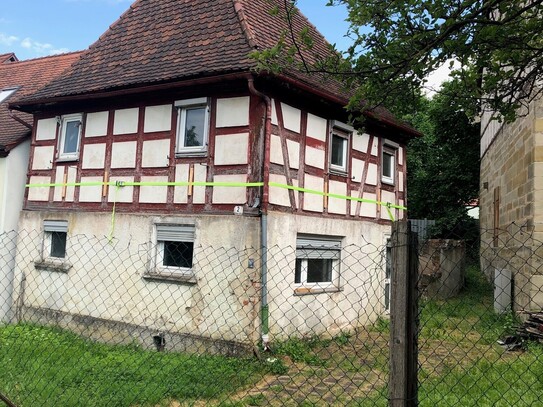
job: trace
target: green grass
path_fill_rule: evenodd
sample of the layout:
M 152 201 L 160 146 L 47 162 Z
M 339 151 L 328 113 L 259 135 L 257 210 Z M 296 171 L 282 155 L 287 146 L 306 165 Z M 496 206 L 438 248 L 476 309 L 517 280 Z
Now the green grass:
M 219 398 L 244 386 L 256 382 L 267 372 L 267 368 L 252 359 L 229 358 L 220 356 L 202 356 L 173 353 L 161 353 L 143 350 L 133 346 L 111 346 L 84 340 L 73 334 L 53 328 L 24 325 L 0 327 L 0 391 L 12 398 L 18 406 L 132 406 L 155 405 L 166 399 L 195 400 Z

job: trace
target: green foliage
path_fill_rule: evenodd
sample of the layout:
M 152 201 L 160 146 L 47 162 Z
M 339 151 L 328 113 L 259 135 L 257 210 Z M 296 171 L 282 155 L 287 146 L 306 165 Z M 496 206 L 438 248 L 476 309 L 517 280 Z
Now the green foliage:
M 429 218 L 437 221 L 436 235 L 440 237 L 449 237 L 450 232 L 462 237 L 474 231 L 467 214 L 467 206 L 477 199 L 479 190 L 479 125 L 472 122 L 460 105 L 449 95 L 454 92 L 461 93 L 461 84 L 454 81 L 443 84 L 446 93 L 437 95 L 431 99 L 422 98 L 419 112 L 405 117 L 424 133 L 423 137 L 411 140 L 408 149 L 408 195 L 409 217 L 415 219 Z M 475 232 L 470 243 L 474 244 L 478 237 Z
M 274 347 L 277 355 L 281 355 L 288 356 L 292 361 L 297 363 L 300 362 L 315 366 L 323 366 L 326 362 L 320 358 L 316 352 L 319 348 L 326 347 L 330 344 L 331 341 L 327 339 L 322 339 L 316 336 L 302 339 L 294 337 L 282 342 L 278 342 Z
M 267 358 L 266 363 L 271 373 L 277 375 L 283 375 L 287 373 L 288 371 L 288 367 L 286 366 L 280 358 Z
M 332 339 L 334 340 L 334 341 L 337 345 L 342 346 L 346 346 L 349 342 L 352 336 L 351 332 L 343 331 Z
M 465 92 L 449 94 L 469 117 L 477 117 L 482 104 L 499 114 L 498 119 L 512 122 L 518 113 L 518 108 L 543 91 L 537 84 L 543 79 L 543 39 L 541 35 L 542 0 L 524 2 L 513 0 L 328 0 L 328 6 L 343 5 L 347 8 L 350 27 L 346 34 L 353 42 L 345 52 L 333 52 L 308 58 L 308 51 L 312 51 L 313 42 L 304 28 L 292 23 L 297 10 L 293 5 L 297 2 L 286 2 L 273 9 L 275 15 L 283 16 L 290 28 L 289 41 L 279 40 L 280 47 L 275 49 L 270 60 L 268 51 L 260 51 L 252 55 L 259 60 L 261 69 L 281 70 L 286 63 L 311 72 L 325 73 L 333 76 L 355 92 L 349 107 L 357 112 L 363 100 L 366 108 L 384 105 L 397 114 L 411 111 L 418 106 L 420 91 L 430 74 L 443 65 L 452 66 L 452 75 Z
M 440 66 L 452 60 L 458 61 L 461 66 L 453 71 L 453 75 L 465 91 L 461 94 L 450 93 L 471 117 L 475 116 L 478 107 L 472 102 L 483 99 L 494 110 L 500 111 L 506 120 L 512 120 L 516 115 L 515 109 L 529 97 L 537 80 L 543 79 L 543 41 L 540 35 L 542 1 L 522 2 L 514 0 L 457 1 L 445 0 L 329 0 L 330 5 L 344 4 L 348 10 L 348 20 L 351 24 L 349 33 L 354 42 L 344 56 L 352 65 L 361 88 L 372 104 L 383 103 L 387 106 L 394 106 L 398 101 L 409 102 L 410 96 L 423 84 L 426 77 Z

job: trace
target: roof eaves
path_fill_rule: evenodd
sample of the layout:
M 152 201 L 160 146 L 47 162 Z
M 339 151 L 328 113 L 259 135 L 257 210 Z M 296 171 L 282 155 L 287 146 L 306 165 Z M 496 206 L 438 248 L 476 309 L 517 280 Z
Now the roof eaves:
M 195 77 L 177 78 L 172 80 L 159 83 L 133 84 L 135 86 L 128 87 L 104 89 L 93 92 L 86 92 L 75 94 L 60 96 L 52 96 L 40 99 L 35 99 L 31 98 L 16 100 L 15 102 L 8 104 L 9 109 L 31 112 L 34 106 L 59 103 L 101 99 L 111 97 L 123 96 L 158 91 L 167 90 L 175 88 L 182 88 L 197 85 L 206 85 L 212 83 L 218 83 L 230 80 L 245 79 L 251 74 L 250 68 L 245 70 L 235 71 L 216 75 Z

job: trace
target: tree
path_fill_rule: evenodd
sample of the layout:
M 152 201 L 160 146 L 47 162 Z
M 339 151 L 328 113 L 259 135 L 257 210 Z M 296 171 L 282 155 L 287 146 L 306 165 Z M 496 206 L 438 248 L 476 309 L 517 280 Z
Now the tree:
M 463 106 L 464 111 L 475 118 L 481 105 L 501 114 L 501 118 L 510 121 L 515 118 L 519 107 L 528 103 L 543 92 L 540 85 L 543 80 L 543 37 L 541 33 L 543 11 L 542 0 L 329 0 L 328 6 L 343 4 L 348 8 L 349 35 L 354 44 L 344 53 L 337 53 L 328 58 L 310 66 L 302 59 L 303 69 L 337 75 L 351 88 L 358 89 L 350 107 L 358 107 L 362 98 L 368 108 L 381 104 L 398 113 L 418 100 L 419 91 L 428 75 L 444 64 L 459 61 L 459 67 L 453 70 L 452 77 L 458 81 L 464 91 L 448 95 Z M 295 42 L 282 49 L 287 56 L 311 47 L 311 39 L 303 32 L 287 36 Z M 281 0 L 292 14 L 295 10 L 292 0 Z
M 428 218 L 437 220 L 438 233 L 443 236 L 456 232 L 455 228 L 467 220 L 467 206 L 477 199 L 479 187 L 479 126 L 471 121 L 469 117 L 452 95 L 461 93 L 461 84 L 456 81 L 451 81 L 443 84 L 444 92 L 429 99 L 422 97 L 419 111 L 408 118 L 425 136 L 412 140 L 408 148 L 408 195 L 409 217 L 414 218 Z

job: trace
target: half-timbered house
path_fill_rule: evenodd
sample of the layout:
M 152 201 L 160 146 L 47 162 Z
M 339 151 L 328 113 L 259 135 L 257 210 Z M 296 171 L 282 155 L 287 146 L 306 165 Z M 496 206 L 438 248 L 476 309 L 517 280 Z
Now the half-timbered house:
M 255 330 L 271 336 L 348 329 L 365 323 L 384 311 L 384 271 L 377 259 L 391 227 L 391 218 L 404 218 L 406 200 L 406 141 L 417 133 L 383 109 L 366 112 L 365 132 L 359 132 L 349 125 L 345 106 L 350 96 L 335 81 L 289 67 L 278 73 L 259 72 L 251 53 L 273 46 L 288 27 L 283 1 L 273 14 L 268 0 L 139 0 L 92 45 L 68 73 L 31 97 L 14 102 L 14 108 L 33 113 L 35 122 L 24 210 L 20 219 L 20 228 L 40 230 L 43 243 L 33 253 L 36 262 L 19 272 L 26 288 L 25 308 L 44 318 L 52 313 L 65 319 L 75 309 L 88 320 L 128 323 L 154 330 L 241 341 L 255 341 Z M 75 245 L 75 236 L 110 236 L 114 242 L 147 247 L 140 261 L 127 268 L 104 266 L 105 258 L 118 265 L 123 262 L 89 245 Z M 307 30 L 313 41 L 312 50 L 302 50 L 309 64 L 330 52 L 326 41 L 298 11 L 290 15 L 294 30 Z M 32 296 L 30 286 L 40 286 L 39 295 Z M 356 256 L 346 250 L 350 247 L 359 247 Z M 86 268 L 75 265 L 84 257 Z

